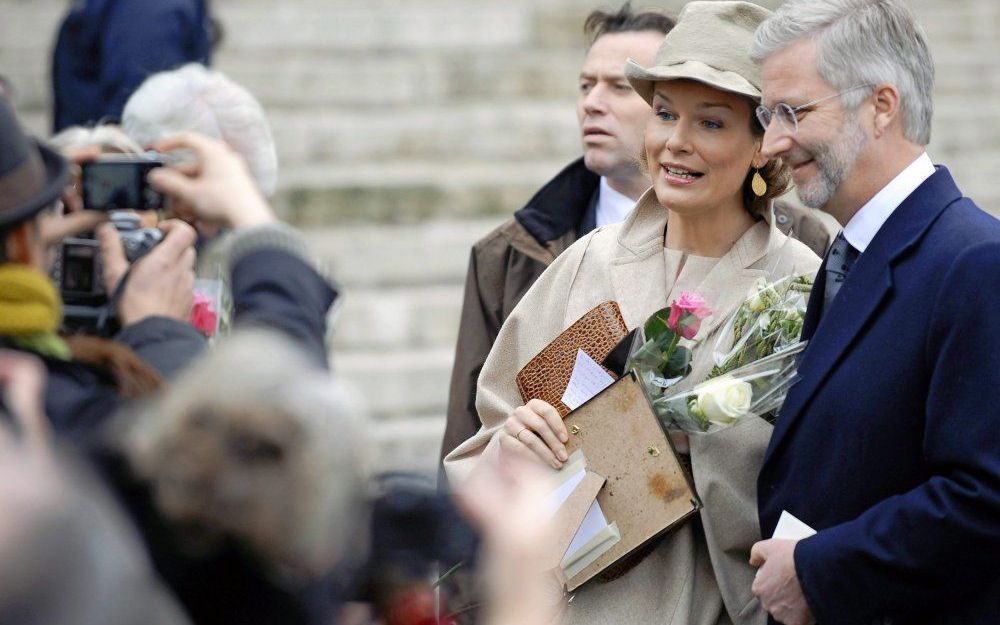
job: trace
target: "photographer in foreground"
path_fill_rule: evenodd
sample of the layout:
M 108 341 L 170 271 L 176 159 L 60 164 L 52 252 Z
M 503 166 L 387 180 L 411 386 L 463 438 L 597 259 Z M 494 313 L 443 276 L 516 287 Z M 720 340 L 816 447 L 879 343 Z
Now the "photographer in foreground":
M 0 101 L 0 345 L 40 355 L 49 376 L 45 408 L 56 434 L 84 435 L 114 412 L 123 400 L 142 397 L 162 388 L 163 380 L 179 370 L 201 351 L 205 340 L 186 322 L 192 303 L 195 232 L 190 226 L 179 222 L 164 222 L 164 240 L 130 268 L 125 260 L 117 233 L 109 226 L 99 227 L 105 284 L 109 294 L 125 279 L 115 310 L 123 329 L 112 341 L 87 337 L 62 338 L 57 334 L 62 314 L 62 299 L 48 275 L 50 258 L 43 233 L 59 218 L 51 215 L 68 182 L 67 163 L 52 151 L 27 138 L 9 106 Z M 155 146 L 162 150 L 187 149 L 198 159 L 177 170 L 159 170 L 150 176 L 150 183 L 192 209 L 200 219 L 219 221 L 234 230 L 230 251 L 231 280 L 236 320 L 270 326 L 296 339 L 318 363 L 325 363 L 325 316 L 337 293 L 306 261 L 300 236 L 277 220 L 256 189 L 240 159 L 220 143 L 187 134 Z

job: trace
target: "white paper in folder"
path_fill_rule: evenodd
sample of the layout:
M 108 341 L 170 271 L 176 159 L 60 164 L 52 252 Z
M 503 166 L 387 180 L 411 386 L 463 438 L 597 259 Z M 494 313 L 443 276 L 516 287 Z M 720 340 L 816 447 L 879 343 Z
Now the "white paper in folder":
M 597 362 L 581 349 L 577 353 L 575 364 L 568 384 L 561 399 L 562 403 L 571 409 L 575 410 L 613 383 L 615 379 L 604 370 Z
M 565 552 L 560 563 L 567 578 L 571 577 L 587 566 L 621 539 L 616 524 L 608 522 L 596 498 L 591 504 L 582 522 Z M 555 488 L 546 500 L 548 517 L 554 516 L 586 476 L 587 466 L 582 450 L 576 450 L 561 469 L 555 473 Z

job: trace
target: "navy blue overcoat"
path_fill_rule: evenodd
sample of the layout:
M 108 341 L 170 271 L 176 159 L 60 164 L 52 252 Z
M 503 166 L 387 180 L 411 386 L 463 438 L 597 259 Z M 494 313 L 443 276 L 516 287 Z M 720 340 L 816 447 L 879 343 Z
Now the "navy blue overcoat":
M 1000 624 L 1000 223 L 962 195 L 946 168 L 941 167 L 896 209 L 855 264 L 828 312 L 820 316 L 825 273 L 821 267 L 809 306 L 803 335 L 811 341 L 801 357 L 798 380 L 792 387 L 775 428 L 757 483 L 762 536 L 771 536 L 783 509 L 820 531 L 795 547 L 795 566 L 805 594 L 820 625 L 885 623 Z

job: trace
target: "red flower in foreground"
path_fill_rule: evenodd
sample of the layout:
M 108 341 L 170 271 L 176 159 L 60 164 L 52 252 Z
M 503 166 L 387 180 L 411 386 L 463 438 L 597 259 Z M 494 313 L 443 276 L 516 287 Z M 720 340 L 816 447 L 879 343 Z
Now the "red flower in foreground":
M 213 308 L 209 298 L 199 293 L 194 293 L 193 305 L 190 320 L 191 325 L 208 338 L 213 336 L 216 330 L 218 317 L 216 312 Z
M 430 586 L 414 585 L 397 593 L 385 617 L 387 625 L 454 625 L 454 620 L 448 617 L 443 617 L 439 620 L 435 608 L 435 600 L 434 591 Z

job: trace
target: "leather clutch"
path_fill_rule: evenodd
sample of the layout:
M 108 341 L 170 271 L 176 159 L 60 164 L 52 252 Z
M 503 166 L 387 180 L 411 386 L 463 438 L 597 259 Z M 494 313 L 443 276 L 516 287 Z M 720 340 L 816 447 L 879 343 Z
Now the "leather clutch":
M 516 376 L 517 387 L 525 404 L 532 399 L 540 399 L 554 406 L 564 418 L 571 410 L 561 400 L 572 374 L 578 350 L 582 349 L 589 357 L 601 364 L 629 332 L 616 302 L 606 301 L 594 307 L 552 341 L 523 367 Z M 608 371 L 616 380 L 621 372 Z

